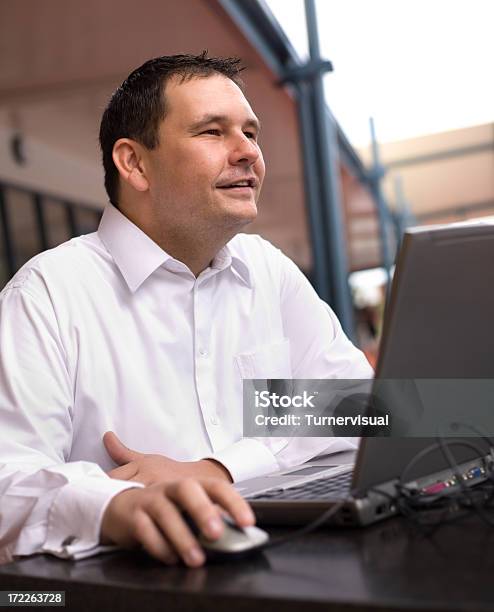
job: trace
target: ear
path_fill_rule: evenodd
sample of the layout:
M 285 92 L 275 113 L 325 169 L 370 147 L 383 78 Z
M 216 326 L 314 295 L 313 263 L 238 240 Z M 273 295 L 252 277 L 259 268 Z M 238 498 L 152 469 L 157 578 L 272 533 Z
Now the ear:
M 119 172 L 121 179 L 127 183 L 136 190 L 141 192 L 149 190 L 149 183 L 145 171 L 142 146 L 135 141 L 127 138 L 121 138 L 114 143 L 112 154 L 114 163 Z

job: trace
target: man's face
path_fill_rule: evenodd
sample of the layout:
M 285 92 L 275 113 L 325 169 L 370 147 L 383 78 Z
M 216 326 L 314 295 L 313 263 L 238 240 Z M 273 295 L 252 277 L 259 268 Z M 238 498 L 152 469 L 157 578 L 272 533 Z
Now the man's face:
M 198 77 L 182 83 L 177 79 L 173 79 L 166 84 L 167 113 L 159 131 L 159 147 L 149 152 L 150 170 L 150 190 L 154 213 L 158 222 L 166 225 L 168 231 L 194 227 L 200 232 L 212 229 L 229 230 L 240 227 L 254 220 L 257 214 L 256 206 L 265 172 L 263 157 L 257 142 L 258 132 L 258 121 L 249 104 L 238 86 L 228 78 L 220 74 L 202 78 Z

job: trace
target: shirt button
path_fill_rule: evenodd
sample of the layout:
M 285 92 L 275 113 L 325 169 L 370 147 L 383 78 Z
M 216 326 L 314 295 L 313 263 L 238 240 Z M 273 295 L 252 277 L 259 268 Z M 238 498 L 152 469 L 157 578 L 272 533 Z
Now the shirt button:
M 214 416 L 210 417 L 210 423 L 213 425 L 217 425 L 219 424 L 219 420 L 217 416 Z
M 199 350 L 199 354 L 203 357 L 207 357 L 209 353 L 208 352 L 206 349 L 202 348 L 200 349 Z

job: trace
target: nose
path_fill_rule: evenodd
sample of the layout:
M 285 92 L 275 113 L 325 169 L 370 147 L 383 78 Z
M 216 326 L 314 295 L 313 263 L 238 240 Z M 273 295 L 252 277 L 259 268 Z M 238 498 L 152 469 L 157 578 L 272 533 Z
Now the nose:
M 261 154 L 259 147 L 255 140 L 254 140 L 243 133 L 234 138 L 230 153 L 230 163 L 233 165 L 242 165 L 242 164 L 250 166 L 254 164 L 259 158 Z

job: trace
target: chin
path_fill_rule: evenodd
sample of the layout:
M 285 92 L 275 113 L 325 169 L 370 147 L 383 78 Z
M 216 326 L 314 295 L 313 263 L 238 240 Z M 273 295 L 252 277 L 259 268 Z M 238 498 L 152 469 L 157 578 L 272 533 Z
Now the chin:
M 241 225 L 245 225 L 252 222 L 256 219 L 258 213 L 256 204 L 253 202 L 249 203 L 245 203 L 241 206 L 229 207 L 227 214 L 228 218 L 235 224 Z

